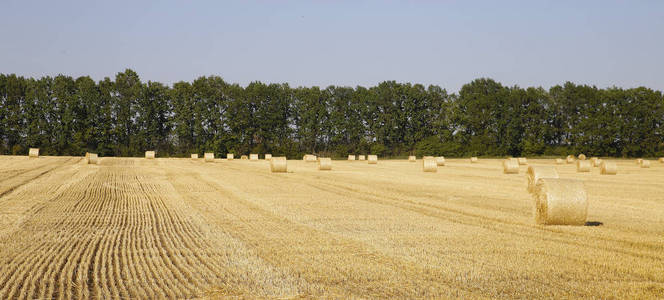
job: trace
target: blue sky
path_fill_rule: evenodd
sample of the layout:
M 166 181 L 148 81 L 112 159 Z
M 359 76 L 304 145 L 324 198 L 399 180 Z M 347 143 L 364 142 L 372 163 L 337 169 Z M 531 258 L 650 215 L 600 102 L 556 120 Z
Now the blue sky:
M 61 74 L 74 76 L 89 75 L 98 80 L 128 68 L 134 69 L 144 81 L 152 80 L 170 84 L 181 80 L 190 81 L 202 75 L 219 75 L 227 81 L 245 85 L 252 81 L 288 83 L 292 86 L 373 85 L 385 80 L 439 85 L 452 93 L 477 77 L 489 77 L 508 85 L 548 87 L 568 81 L 605 87 L 614 85 L 627 88 L 641 86 L 664 90 L 664 1 L 266 1 L 4 1 L 0 2 L 0 72 L 36 77 Z

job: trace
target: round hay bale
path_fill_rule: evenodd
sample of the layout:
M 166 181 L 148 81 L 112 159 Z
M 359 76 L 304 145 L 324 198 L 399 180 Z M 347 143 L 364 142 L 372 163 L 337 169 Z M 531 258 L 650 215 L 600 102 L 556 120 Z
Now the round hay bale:
M 363 161 L 367 159 L 366 158 L 365 155 L 358 155 L 358 159 L 359 161 Z
M 569 164 L 574 163 L 575 159 L 573 155 L 568 155 L 566 159 L 566 163 Z
M 250 154 L 249 159 L 251 161 L 258 161 L 259 159 L 259 155 L 257 154 Z
M 579 154 L 578 157 L 579 160 L 586 160 L 586 155 L 582 154 Z
M 615 162 L 603 161 L 600 164 L 600 174 L 603 175 L 616 175 L 617 173 L 617 165 Z
M 639 159 L 635 159 L 637 160 L 635 161 L 637 165 L 641 165 L 641 162 L 644 160 L 640 158 L 637 158 Z
M 440 156 L 435 158 L 437 166 L 445 166 L 445 158 L 444 156 Z
M 367 158 L 368 164 L 377 164 L 378 160 L 378 159 L 377 155 L 368 155 Z
M 478 162 L 478 158 L 476 157 L 471 157 L 470 160 L 471 163 L 476 163 Z
M 563 159 L 559 158 L 558 157 L 555 161 L 556 164 L 564 164 L 565 162 Z
M 510 159 L 505 159 L 503 162 L 503 173 L 506 174 L 518 174 L 519 172 L 519 166 L 518 161 L 517 161 Z
M 316 155 L 306 154 L 303 158 L 304 161 L 307 162 L 311 163 L 312 162 L 317 162 L 317 157 Z
M 657 160 L 661 163 L 664 163 L 664 157 L 662 157 Z
M 600 159 L 597 157 L 591 157 L 590 160 L 592 166 L 595 167 L 596 167 L 596 163 L 598 167 L 599 165 L 599 163 L 597 161 Z
M 541 178 L 537 182 L 533 196 L 535 200 L 535 220 L 536 224 L 549 225 L 585 225 L 588 207 L 587 194 L 583 182 L 576 180 L 552 178 Z
M 198 154 L 191 154 L 191 159 L 198 159 L 198 157 L 199 159 Z
M 527 191 L 531 193 L 535 192 L 536 186 L 538 180 L 544 178 L 559 178 L 558 172 L 555 167 L 549 166 L 529 166 L 526 174 L 527 178 Z
M 227 160 L 233 160 L 234 158 L 234 154 L 230 153 L 227 153 Z
M 576 165 L 577 169 L 577 172 L 590 172 L 591 166 L 590 162 L 586 160 L 578 160 Z
M 318 159 L 318 170 L 331 170 L 332 168 L 332 162 L 331 158 L 327 157 L 324 158 L 322 157 Z
M 155 157 L 155 151 L 146 151 L 145 154 L 145 158 L 148 159 L 154 159 Z
M 87 163 L 90 164 L 98 164 L 99 162 L 98 155 L 95 153 L 89 153 L 88 156 Z
M 355 155 L 348 155 L 348 161 L 355 161 L 356 158 Z
M 527 165 L 527 159 L 524 157 L 520 157 L 516 160 L 518 161 L 518 165 Z
M 265 154 L 264 156 L 265 160 L 269 160 L 268 161 L 272 158 L 272 155 L 270 154 Z
M 85 163 L 87 164 L 89 163 L 89 159 L 90 153 L 88 152 L 85 153 L 85 157 L 84 160 L 85 158 Z
M 408 159 L 409 162 L 416 162 L 416 156 L 409 156 Z
M 270 168 L 271 172 L 276 173 L 286 173 L 287 171 L 287 161 L 286 157 L 273 157 L 270 161 Z
M 29 158 L 38 158 L 39 156 L 39 148 L 29 148 L 29 152 L 28 154 Z
M 241 155 L 240 159 L 243 160 L 248 160 L 248 156 L 246 155 Z
M 437 172 L 437 165 L 436 161 L 433 157 L 429 156 L 428 157 L 424 157 L 422 160 L 422 165 L 424 173 L 425 172 Z
M 207 153 L 204 153 L 204 161 L 207 162 L 214 162 L 214 153 L 209 152 L 205 152 Z
M 642 168 L 650 168 L 650 161 L 645 159 L 641 161 L 640 166 Z

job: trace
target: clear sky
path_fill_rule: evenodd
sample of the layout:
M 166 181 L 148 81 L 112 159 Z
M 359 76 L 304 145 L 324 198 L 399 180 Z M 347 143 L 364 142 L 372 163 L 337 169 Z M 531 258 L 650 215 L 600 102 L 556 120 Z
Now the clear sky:
M 252 81 L 288 83 L 292 86 L 373 85 L 385 80 L 439 85 L 452 93 L 477 77 L 490 77 L 507 85 L 548 87 L 568 81 L 605 87 L 614 85 L 627 88 L 641 86 L 664 90 L 664 1 L 298 1 L 25 1 L 1 0 L 0 5 L 0 72 L 36 77 L 61 74 L 74 76 L 89 75 L 98 80 L 130 67 L 138 73 L 143 81 L 153 80 L 169 84 L 181 80 L 190 81 L 202 75 L 219 75 L 227 81 L 245 85 Z

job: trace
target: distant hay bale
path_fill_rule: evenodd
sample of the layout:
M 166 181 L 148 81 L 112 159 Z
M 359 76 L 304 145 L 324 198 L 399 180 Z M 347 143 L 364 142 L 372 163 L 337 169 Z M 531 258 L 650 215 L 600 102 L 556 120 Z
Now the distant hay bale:
M 324 158 L 322 157 L 318 159 L 318 170 L 331 170 L 332 168 L 332 162 L 331 158 L 327 157 Z
M 566 163 L 569 164 L 574 163 L 575 159 L 573 155 L 568 155 L 566 159 Z
M 527 191 L 531 193 L 535 192 L 536 186 L 539 179 L 546 178 L 559 178 L 558 172 L 555 167 L 549 166 L 529 166 L 526 174 L 527 180 Z
M 576 180 L 552 178 L 542 178 L 537 181 L 536 187 L 533 196 L 535 200 L 535 220 L 536 224 L 549 225 L 585 225 L 588 207 L 587 194 L 583 182 Z
M 657 160 L 661 163 L 664 163 L 664 157 L 662 157 Z
M 146 151 L 145 154 L 145 158 L 148 159 L 154 159 L 155 157 L 155 151 Z
M 369 165 L 370 164 L 377 164 L 378 160 L 378 159 L 377 155 L 368 155 L 367 160 Z
M 249 160 L 252 161 L 258 161 L 259 159 L 259 155 L 257 154 L 250 154 L 249 156 Z
M 586 155 L 582 154 L 579 154 L 578 157 L 579 160 L 586 160 Z
M 564 164 L 565 162 L 563 159 L 559 158 L 558 158 L 555 160 L 556 164 Z
M 603 175 L 616 175 L 617 173 L 617 165 L 615 162 L 603 161 L 600 164 L 600 174 Z
M 198 157 L 199 159 L 198 154 L 191 154 L 191 159 L 198 159 Z
M 39 148 L 29 148 L 29 158 L 38 158 L 39 156 Z
M 98 164 L 99 162 L 98 155 L 95 153 L 89 153 L 88 155 L 87 164 Z
M 516 160 L 518 161 L 518 165 L 527 165 L 527 159 L 524 157 L 520 157 Z
M 518 174 L 519 170 L 519 166 L 518 161 L 517 161 L 510 159 L 505 159 L 503 162 L 503 173 L 506 174 Z
M 422 162 L 423 172 L 437 172 L 437 166 L 438 166 L 435 159 L 431 156 L 425 156 L 427 157 L 423 157 Z
M 642 168 L 650 168 L 650 161 L 645 159 L 641 161 L 640 166 Z
M 597 157 L 591 157 L 590 160 L 592 166 L 595 167 L 599 166 L 598 160 L 600 159 Z
M 227 153 L 227 160 L 233 160 L 234 158 L 234 154 L 230 153 Z
M 591 166 L 590 162 L 586 160 L 578 160 L 576 165 L 577 169 L 577 172 L 590 172 Z
M 269 160 L 268 161 L 272 158 L 272 155 L 270 154 L 265 154 L 264 156 L 265 160 Z
M 641 165 L 641 164 L 643 160 L 644 159 L 639 158 L 637 159 L 635 160 L 637 161 L 635 161 L 637 165 Z
M 470 160 L 471 163 L 476 163 L 478 162 L 478 158 L 476 157 L 471 157 Z
M 286 173 L 287 171 L 287 161 L 286 157 L 273 157 L 270 161 L 270 168 L 271 172 L 276 173 Z
M 358 159 L 359 161 L 363 161 L 366 160 L 365 155 L 358 155 Z
M 409 162 L 416 162 L 416 156 L 409 156 L 408 159 Z
M 85 154 L 85 163 L 88 164 L 89 162 L 89 158 L 90 154 L 91 153 L 87 152 Z
M 213 162 L 214 160 L 214 153 L 209 152 L 205 152 L 207 153 L 204 153 L 204 161 L 207 162 Z
M 244 160 L 248 160 L 248 156 L 246 155 L 241 155 L 241 158 L 239 159 Z
M 348 160 L 351 161 L 355 161 L 356 158 L 355 155 L 348 155 Z
M 306 162 L 312 163 L 313 162 L 317 162 L 317 157 L 316 155 L 306 154 L 305 156 L 304 154 L 303 160 Z
M 435 158 L 436 162 L 437 165 L 440 166 L 445 166 L 445 158 L 444 156 L 440 156 Z

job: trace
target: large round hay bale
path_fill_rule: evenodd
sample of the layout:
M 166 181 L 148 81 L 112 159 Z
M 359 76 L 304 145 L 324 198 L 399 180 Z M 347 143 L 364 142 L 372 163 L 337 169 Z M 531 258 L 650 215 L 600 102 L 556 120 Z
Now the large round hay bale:
M 476 157 L 471 157 L 470 160 L 471 163 L 476 163 L 478 162 L 478 158 Z
M 348 161 L 355 161 L 356 158 L 355 155 L 348 155 Z
M 251 161 L 258 161 L 259 159 L 259 155 L 257 154 L 250 154 L 249 159 Z
M 527 191 L 531 193 L 535 192 L 536 185 L 538 180 L 544 178 L 559 178 L 558 172 L 555 167 L 549 166 L 529 166 L 526 173 L 527 181 Z
M 271 172 L 276 173 L 283 173 L 287 172 L 287 161 L 286 157 L 273 157 L 270 161 L 270 168 Z
M 198 157 L 199 159 L 198 154 L 191 154 L 191 159 L 198 159 Z
M 648 160 L 643 159 L 640 164 L 640 167 L 643 168 L 650 168 L 650 161 Z
M 28 154 L 29 158 L 38 158 L 39 156 L 39 148 L 29 148 L 29 152 Z
M 227 153 L 227 160 L 234 160 L 234 154 L 230 153 Z
M 564 164 L 565 162 L 563 159 L 559 158 L 558 157 L 555 161 L 556 164 Z
M 425 157 L 423 157 L 422 162 L 423 171 L 426 172 L 437 172 L 437 165 L 436 161 L 433 157 L 429 156 Z
M 213 162 L 215 157 L 214 155 L 215 154 L 211 152 L 207 152 L 205 153 L 204 154 L 204 161 L 207 162 Z
M 591 166 L 590 162 L 586 160 L 578 160 L 576 164 L 577 172 L 590 172 Z
M 566 159 L 566 163 L 569 164 L 574 163 L 575 159 L 573 155 L 568 155 Z
M 416 162 L 416 156 L 408 156 L 408 161 L 411 162 Z
M 358 159 L 359 161 L 363 161 L 366 160 L 366 156 L 364 155 L 358 155 Z
M 603 175 L 616 175 L 617 173 L 617 164 L 614 162 L 606 161 L 602 161 L 600 164 L 600 174 Z
M 246 155 L 241 155 L 240 159 L 243 160 L 248 160 L 248 156 Z
M 586 191 L 583 182 L 576 180 L 552 178 L 542 178 L 537 181 L 536 187 L 533 196 L 535 200 L 535 223 L 545 225 L 584 225 L 587 217 L 588 204 Z
M 98 164 L 99 162 L 98 155 L 95 153 L 89 153 L 88 156 L 87 163 L 90 164 Z
M 517 160 L 519 165 L 527 165 L 527 158 L 523 157 L 519 157 Z
M 510 159 L 505 159 L 503 162 L 503 173 L 506 174 L 518 174 L 519 170 L 519 166 L 518 161 L 517 161 Z
M 582 154 L 579 154 L 578 157 L 579 160 L 586 160 L 586 155 Z
M 377 155 L 368 155 L 367 158 L 368 164 L 377 164 L 378 160 L 378 159 Z
M 265 160 L 269 160 L 268 161 L 272 158 L 272 155 L 270 154 L 265 154 L 264 156 Z
M 145 154 L 145 158 L 148 159 L 154 159 L 155 157 L 155 151 L 146 151 Z
M 436 164 L 439 166 L 445 166 L 445 158 L 444 156 L 440 156 L 435 158 L 436 160 Z
M 322 157 L 318 159 L 318 170 L 331 170 L 332 168 L 332 162 L 331 158 L 327 157 Z

